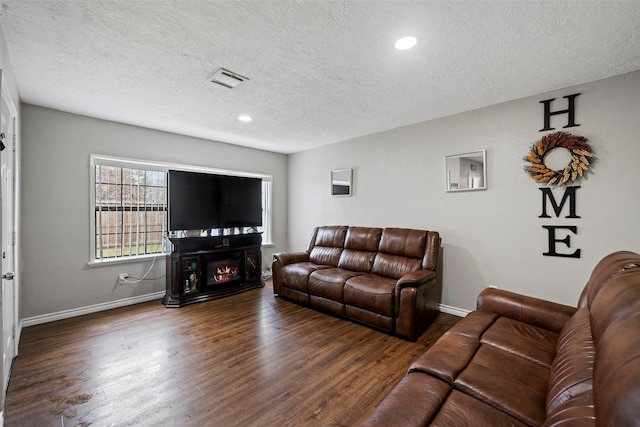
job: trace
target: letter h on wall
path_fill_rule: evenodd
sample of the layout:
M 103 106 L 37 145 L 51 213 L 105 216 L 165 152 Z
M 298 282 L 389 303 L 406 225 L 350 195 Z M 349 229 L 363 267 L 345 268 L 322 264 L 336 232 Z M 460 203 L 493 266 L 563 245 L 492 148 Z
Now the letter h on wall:
M 576 127 L 581 125 L 575 123 L 575 99 L 580 93 L 575 94 L 562 97 L 568 100 L 568 108 L 564 110 L 551 111 L 551 104 L 556 98 L 540 101 L 544 106 L 544 127 L 538 131 L 542 132 L 555 129 L 550 124 L 551 116 L 555 115 L 564 114 L 568 114 L 568 124 L 562 128 Z

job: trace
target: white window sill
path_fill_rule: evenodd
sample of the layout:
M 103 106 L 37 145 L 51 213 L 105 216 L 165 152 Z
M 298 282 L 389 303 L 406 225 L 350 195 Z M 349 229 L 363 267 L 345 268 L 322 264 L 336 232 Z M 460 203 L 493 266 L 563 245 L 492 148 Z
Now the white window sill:
M 101 260 L 97 260 L 89 261 L 88 264 L 89 267 L 96 267 L 101 266 L 122 264 L 139 262 L 150 261 L 161 258 L 165 258 L 168 254 L 164 253 L 158 253 L 156 254 L 152 254 L 135 256 L 119 258 L 112 258 Z

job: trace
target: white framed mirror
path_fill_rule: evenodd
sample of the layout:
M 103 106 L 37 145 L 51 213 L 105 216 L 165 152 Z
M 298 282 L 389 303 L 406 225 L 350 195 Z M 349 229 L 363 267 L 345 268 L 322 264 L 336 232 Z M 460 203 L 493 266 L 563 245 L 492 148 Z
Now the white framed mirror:
M 352 196 L 352 169 L 338 169 L 331 172 L 331 196 Z
M 487 190 L 486 173 L 486 150 L 479 150 L 477 151 L 455 155 L 450 155 L 445 157 L 446 184 L 446 192 L 452 192 L 482 190 Z

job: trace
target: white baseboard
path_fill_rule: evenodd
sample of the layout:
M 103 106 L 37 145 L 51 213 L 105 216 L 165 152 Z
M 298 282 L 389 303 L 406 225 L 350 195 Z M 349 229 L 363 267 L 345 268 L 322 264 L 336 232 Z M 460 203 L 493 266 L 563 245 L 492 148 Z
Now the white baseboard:
M 159 292 L 108 302 L 53 313 L 25 318 L 20 323 L 20 330 L 24 327 L 32 326 L 64 319 L 97 312 L 144 302 L 150 301 L 163 298 L 165 294 L 164 290 Z M 438 304 L 438 311 L 460 317 L 465 317 L 470 311 L 442 304 Z
M 116 308 L 154 300 L 158 300 L 163 298 L 166 291 L 162 291 L 149 294 L 98 304 L 42 315 L 22 319 L 21 323 L 21 327 L 26 327 L 59 320 Z
M 453 315 L 460 317 L 465 317 L 466 315 L 470 313 L 470 311 L 469 310 L 465 310 L 455 307 L 439 304 L 438 307 L 439 311 L 445 313 Z

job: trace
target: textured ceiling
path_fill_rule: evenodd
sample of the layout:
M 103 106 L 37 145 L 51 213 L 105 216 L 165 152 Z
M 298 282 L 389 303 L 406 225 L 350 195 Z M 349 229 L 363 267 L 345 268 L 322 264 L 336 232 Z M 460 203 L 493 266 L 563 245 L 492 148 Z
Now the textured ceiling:
M 640 2 L 545 2 L 275 1 L 47 1 L 3 0 L 0 16 L 23 102 L 141 126 L 284 153 L 291 153 L 343 140 L 640 69 Z M 251 79 L 233 90 L 210 83 L 207 79 L 221 66 Z M 415 35 L 419 43 L 409 51 L 398 51 L 393 46 L 397 37 Z M 238 122 L 239 113 L 254 117 L 251 123 Z

